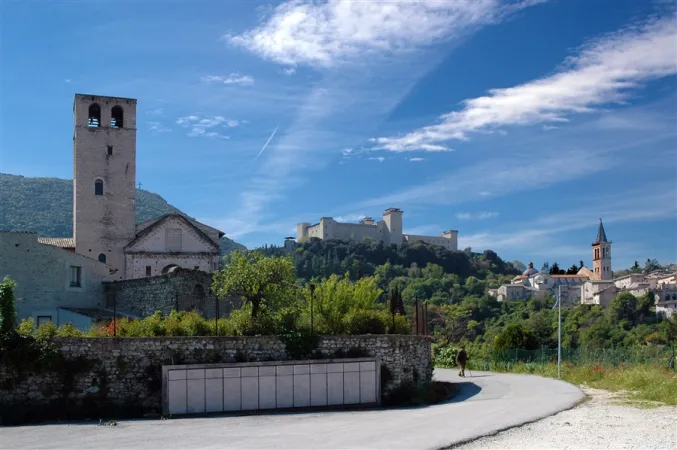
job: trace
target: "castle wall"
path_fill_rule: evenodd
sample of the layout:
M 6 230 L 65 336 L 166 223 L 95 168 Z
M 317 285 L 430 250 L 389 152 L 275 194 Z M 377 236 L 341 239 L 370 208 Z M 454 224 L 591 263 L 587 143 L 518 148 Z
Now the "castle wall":
M 457 245 L 455 240 L 450 239 L 443 236 L 428 236 L 418 235 L 404 234 L 404 240 L 410 243 L 413 243 L 419 240 L 429 244 L 442 246 L 449 250 L 453 251 L 457 251 Z

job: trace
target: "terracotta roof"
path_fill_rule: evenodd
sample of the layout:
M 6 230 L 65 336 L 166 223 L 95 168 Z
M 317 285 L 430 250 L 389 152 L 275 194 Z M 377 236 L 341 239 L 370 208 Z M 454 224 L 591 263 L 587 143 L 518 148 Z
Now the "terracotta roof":
M 589 278 L 589 276 L 588 275 L 572 274 L 559 274 L 555 275 L 549 275 L 550 277 L 557 278 Z
M 66 238 L 44 237 L 38 237 L 38 242 L 44 244 L 50 245 L 62 248 L 75 248 L 74 238 Z

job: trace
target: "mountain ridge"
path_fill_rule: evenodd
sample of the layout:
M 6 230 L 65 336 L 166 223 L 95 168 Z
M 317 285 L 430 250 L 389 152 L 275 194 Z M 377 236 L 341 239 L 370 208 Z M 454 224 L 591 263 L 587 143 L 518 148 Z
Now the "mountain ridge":
M 53 177 L 28 177 L 0 172 L 0 230 L 37 232 L 42 237 L 72 237 L 73 185 L 72 179 L 64 179 Z M 136 219 L 137 223 L 171 213 L 177 213 L 189 217 L 189 215 L 170 204 L 159 194 L 136 188 Z M 225 236 L 220 239 L 221 255 L 226 254 L 234 250 L 245 250 L 245 246 Z

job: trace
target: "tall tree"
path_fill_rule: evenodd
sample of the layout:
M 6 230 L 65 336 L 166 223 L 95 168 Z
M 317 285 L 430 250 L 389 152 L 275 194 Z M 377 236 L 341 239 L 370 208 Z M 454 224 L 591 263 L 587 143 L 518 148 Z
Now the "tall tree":
M 294 295 L 296 276 L 292 260 L 287 257 L 266 257 L 259 252 L 250 252 L 246 254 L 234 252 L 228 265 L 222 270 L 214 275 L 212 288 L 219 297 L 225 297 L 233 295 L 239 296 L 246 302 L 250 302 L 252 306 L 252 317 L 256 318 L 261 307 L 273 308 L 290 300 Z
M 16 321 L 17 317 L 15 303 L 14 290 L 16 286 L 15 282 L 8 276 L 6 276 L 0 284 L 0 334 L 6 334 L 12 332 L 16 325 Z

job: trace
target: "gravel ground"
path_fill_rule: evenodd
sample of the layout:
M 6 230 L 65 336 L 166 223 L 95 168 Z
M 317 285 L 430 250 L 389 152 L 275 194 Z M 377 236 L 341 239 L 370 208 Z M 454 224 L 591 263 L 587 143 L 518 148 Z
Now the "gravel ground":
M 623 401 L 622 395 L 598 389 L 581 388 L 590 398 L 575 408 L 527 425 L 512 429 L 452 448 L 465 450 L 478 449 L 672 449 L 677 449 L 677 407 L 664 406 L 656 408 L 642 408 Z

